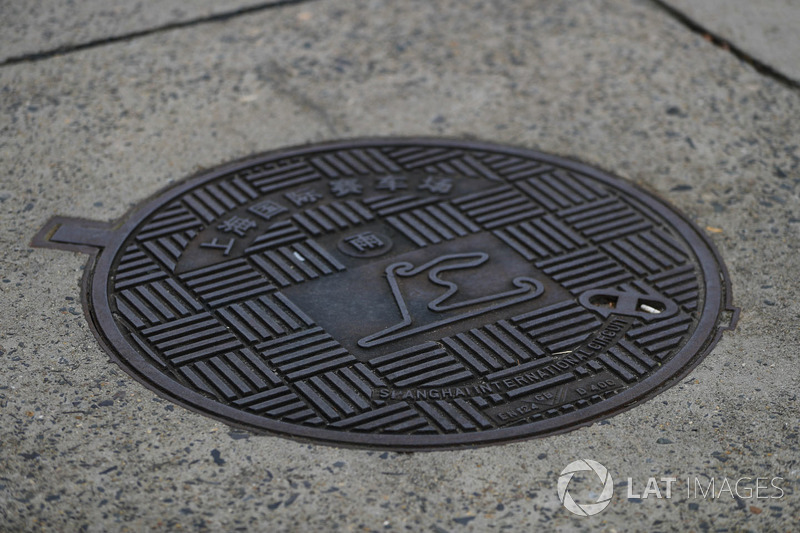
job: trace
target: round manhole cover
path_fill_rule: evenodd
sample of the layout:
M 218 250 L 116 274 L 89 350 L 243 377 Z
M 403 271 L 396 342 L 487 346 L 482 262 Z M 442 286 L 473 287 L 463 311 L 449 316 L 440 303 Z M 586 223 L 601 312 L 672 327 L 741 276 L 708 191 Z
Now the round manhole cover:
M 94 251 L 95 260 L 86 277 L 85 304 L 99 340 L 128 373 L 163 397 L 236 426 L 333 443 L 404 449 L 425 449 L 492 443 L 565 431 L 638 404 L 686 374 L 713 347 L 722 330 L 735 322 L 728 279 L 718 255 L 699 229 L 661 201 L 622 180 L 576 162 L 527 150 L 472 142 L 425 139 L 376 139 L 309 146 L 258 156 L 196 176 L 145 202 L 116 225 L 55 217 L 38 235 L 36 244 Z

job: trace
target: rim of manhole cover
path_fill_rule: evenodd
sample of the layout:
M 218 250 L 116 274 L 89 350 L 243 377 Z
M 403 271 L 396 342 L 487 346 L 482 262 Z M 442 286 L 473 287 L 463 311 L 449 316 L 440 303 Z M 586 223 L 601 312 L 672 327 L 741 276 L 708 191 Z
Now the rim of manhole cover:
M 583 426 L 643 402 L 686 375 L 737 320 L 726 269 L 713 245 L 691 221 L 648 192 L 588 165 L 530 150 L 470 141 L 434 139 L 364 139 L 292 148 L 255 156 L 194 176 L 140 204 L 121 220 L 111 224 L 56 216 L 34 238 L 34 245 L 84 251 L 93 255 L 84 279 L 83 304 L 97 338 L 115 362 L 158 395 L 234 426 L 334 444 L 418 450 L 477 445 L 552 434 Z

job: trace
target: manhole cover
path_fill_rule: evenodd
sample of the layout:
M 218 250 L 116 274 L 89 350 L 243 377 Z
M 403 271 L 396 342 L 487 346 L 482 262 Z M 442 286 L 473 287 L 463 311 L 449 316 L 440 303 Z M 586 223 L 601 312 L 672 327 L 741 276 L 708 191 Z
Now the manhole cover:
M 427 449 L 482 444 L 565 431 L 638 404 L 688 373 L 735 321 L 728 278 L 720 258 L 700 230 L 661 201 L 624 181 L 573 161 L 527 150 L 464 141 L 379 139 L 334 143 L 280 151 L 239 162 L 196 176 L 143 203 L 121 222 L 110 224 L 55 217 L 36 237 L 36 245 L 89 251 L 95 256 L 85 278 L 85 305 L 99 341 L 128 373 L 163 397 L 236 426 L 332 443 L 401 449 Z

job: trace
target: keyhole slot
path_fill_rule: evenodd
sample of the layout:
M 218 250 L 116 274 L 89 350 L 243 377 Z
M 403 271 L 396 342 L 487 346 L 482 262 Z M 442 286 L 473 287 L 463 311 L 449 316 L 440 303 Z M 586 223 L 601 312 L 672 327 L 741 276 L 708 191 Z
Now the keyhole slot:
M 618 298 L 615 296 L 600 294 L 598 294 L 591 297 L 589 301 L 591 305 L 598 307 L 604 307 L 614 309 L 617 307 Z

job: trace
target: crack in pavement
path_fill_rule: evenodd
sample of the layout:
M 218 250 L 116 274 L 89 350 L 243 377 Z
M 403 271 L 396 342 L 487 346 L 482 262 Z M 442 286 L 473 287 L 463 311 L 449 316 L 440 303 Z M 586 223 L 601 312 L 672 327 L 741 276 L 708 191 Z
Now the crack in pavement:
M 755 58 L 737 46 L 717 35 L 682 12 L 661 0 L 650 0 L 654 5 L 691 31 L 700 35 L 712 44 L 732 54 L 740 60 L 748 64 L 761 75 L 771 78 L 786 87 L 795 90 L 800 90 L 800 82 L 794 80 L 773 67 Z
M 315 0 L 276 0 L 204 17 L 200 17 L 184 21 L 170 23 L 148 29 L 135 31 L 115 36 L 100 38 L 77 44 L 63 45 L 49 50 L 13 56 L 0 61 L 0 67 L 15 65 L 21 63 L 34 62 L 72 53 L 147 36 L 163 32 L 204 24 L 222 22 L 242 16 L 273 9 L 297 5 L 314 1 Z
M 318 103 L 296 87 L 292 87 L 289 82 L 290 76 L 289 72 L 284 68 L 275 60 L 269 60 L 266 66 L 266 70 L 262 67 L 256 68 L 256 73 L 259 79 L 271 84 L 271 88 L 277 93 L 287 97 L 300 108 L 307 109 L 318 117 L 324 124 L 330 134 L 337 137 L 341 128 L 338 122 L 328 111 L 324 106 Z

